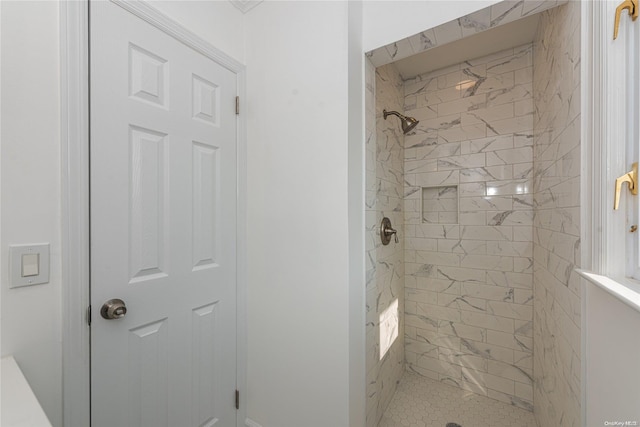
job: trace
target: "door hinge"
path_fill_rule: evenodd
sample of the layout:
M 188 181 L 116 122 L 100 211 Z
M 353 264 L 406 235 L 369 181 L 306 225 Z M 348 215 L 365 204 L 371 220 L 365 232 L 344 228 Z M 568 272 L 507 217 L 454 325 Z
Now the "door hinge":
M 240 105 L 239 96 L 236 96 L 235 109 L 236 116 L 237 115 L 239 115 L 240 107 Z
M 236 409 L 239 409 L 240 394 L 238 390 L 236 390 L 235 393 L 235 405 Z
M 87 311 L 87 322 L 90 327 L 91 325 L 91 314 L 92 310 L 91 305 L 89 305 Z

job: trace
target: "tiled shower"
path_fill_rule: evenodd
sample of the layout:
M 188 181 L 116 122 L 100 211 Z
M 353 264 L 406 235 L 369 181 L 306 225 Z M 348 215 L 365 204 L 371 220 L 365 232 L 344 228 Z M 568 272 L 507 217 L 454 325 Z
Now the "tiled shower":
M 580 426 L 580 293 L 574 268 L 579 267 L 580 77 L 580 3 L 571 3 L 541 12 L 534 41 L 405 79 L 393 63 L 377 67 L 367 61 L 366 221 L 368 230 L 367 317 L 367 427 L 379 424 L 405 372 L 534 412 L 537 426 Z M 398 111 L 421 121 L 416 128 L 404 136 L 396 118 L 382 119 L 382 109 Z M 400 237 L 399 243 L 382 246 L 378 235 L 381 218 L 389 216 Z M 452 22 L 464 29 L 473 17 L 465 17 Z M 419 40 L 433 38 L 433 31 L 425 31 Z

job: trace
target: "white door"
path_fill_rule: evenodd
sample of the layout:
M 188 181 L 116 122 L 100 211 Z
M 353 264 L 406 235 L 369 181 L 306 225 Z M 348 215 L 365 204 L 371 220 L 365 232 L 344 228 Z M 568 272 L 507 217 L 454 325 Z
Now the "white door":
M 92 373 L 92 427 L 146 427 L 235 426 L 236 354 L 236 75 L 111 1 L 90 2 L 91 235 Z M 101 305 L 112 298 L 122 299 L 128 310 L 123 318 L 107 320 L 101 316 Z

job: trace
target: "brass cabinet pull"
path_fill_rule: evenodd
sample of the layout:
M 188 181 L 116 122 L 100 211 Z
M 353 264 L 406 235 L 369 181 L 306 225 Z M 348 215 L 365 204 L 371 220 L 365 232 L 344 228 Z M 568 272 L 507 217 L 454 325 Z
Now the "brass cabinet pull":
M 628 12 L 633 21 L 634 21 L 638 18 L 639 10 L 638 4 L 637 0 L 624 0 L 616 9 L 615 19 L 614 26 L 614 40 L 617 39 L 621 15 L 623 10 L 628 10 Z
M 632 164 L 632 170 L 616 179 L 615 186 L 614 210 L 617 210 L 619 206 L 621 189 L 622 189 L 622 185 L 626 182 L 628 185 L 629 189 L 634 196 L 638 194 L 638 184 L 637 180 L 638 174 L 638 162 Z

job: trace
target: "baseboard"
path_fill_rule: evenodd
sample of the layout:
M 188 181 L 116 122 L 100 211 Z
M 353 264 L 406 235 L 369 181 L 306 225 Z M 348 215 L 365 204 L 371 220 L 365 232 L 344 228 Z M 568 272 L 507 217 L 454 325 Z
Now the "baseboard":
M 254 421 L 248 418 L 246 418 L 245 421 L 245 426 L 248 427 L 262 427 L 261 425 Z

